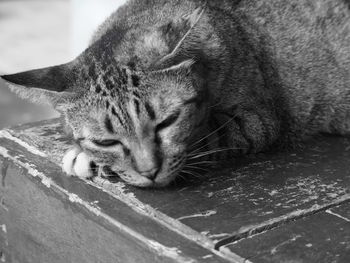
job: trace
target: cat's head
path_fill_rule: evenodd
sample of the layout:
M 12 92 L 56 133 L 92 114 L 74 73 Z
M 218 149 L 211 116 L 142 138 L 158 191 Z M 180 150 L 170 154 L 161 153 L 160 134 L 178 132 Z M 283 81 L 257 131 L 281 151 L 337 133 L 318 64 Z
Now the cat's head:
M 67 124 L 71 130 L 74 138 L 80 145 L 99 165 L 108 167 L 128 183 L 138 186 L 164 186 L 168 184 L 188 166 L 188 154 L 198 143 L 193 142 L 207 132 L 207 115 L 209 97 L 205 85 L 205 71 L 193 49 L 188 52 L 184 52 L 188 45 L 187 38 L 190 43 L 198 43 L 192 35 L 200 36 L 201 27 L 189 34 L 202 15 L 204 11 L 200 8 L 193 11 L 185 10 L 187 14 L 170 22 L 162 16 L 164 24 L 158 25 L 155 32 L 153 24 L 139 23 L 135 31 L 123 27 L 124 23 L 118 26 L 114 26 L 99 36 L 97 41 L 76 59 L 67 64 L 10 75 L 2 77 L 10 83 L 10 88 L 24 98 L 41 103 L 48 102 L 64 115 Z M 160 56 L 154 63 L 147 63 Z M 206 42 L 211 43 L 213 35 Z M 160 46 L 167 46 L 163 50 Z M 134 65 L 138 63 L 146 66 Z
M 64 115 L 67 123 L 72 132 L 74 138 L 82 148 L 97 164 L 108 167 L 125 181 L 130 184 L 142 187 L 167 185 L 183 170 L 190 147 L 195 137 L 205 129 L 206 124 L 205 120 L 207 96 L 201 87 L 203 83 L 201 78 L 194 71 L 195 66 L 193 60 L 185 60 L 180 63 L 164 69 L 144 71 L 137 71 L 127 66 L 122 66 L 115 62 L 110 62 L 105 66 L 93 62 L 88 65 L 83 65 L 78 61 L 58 66 L 10 75 L 3 76 L 12 90 L 16 92 L 22 97 L 36 102 L 49 103 Z

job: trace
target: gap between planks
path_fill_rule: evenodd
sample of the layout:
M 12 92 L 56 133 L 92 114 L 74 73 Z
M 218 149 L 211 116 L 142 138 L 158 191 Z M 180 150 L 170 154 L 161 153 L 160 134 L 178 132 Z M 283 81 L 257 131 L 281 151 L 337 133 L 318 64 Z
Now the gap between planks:
M 287 224 L 293 221 L 299 220 L 304 218 L 321 212 L 325 212 L 326 210 L 345 203 L 350 202 L 350 194 L 347 194 L 329 204 L 323 205 L 314 205 L 310 208 L 301 210 L 297 210 L 287 214 L 264 222 L 260 224 L 255 225 L 246 227 L 245 228 L 233 233 L 232 235 L 226 238 L 222 239 L 215 244 L 215 249 L 220 250 L 222 247 L 241 240 L 276 228 Z

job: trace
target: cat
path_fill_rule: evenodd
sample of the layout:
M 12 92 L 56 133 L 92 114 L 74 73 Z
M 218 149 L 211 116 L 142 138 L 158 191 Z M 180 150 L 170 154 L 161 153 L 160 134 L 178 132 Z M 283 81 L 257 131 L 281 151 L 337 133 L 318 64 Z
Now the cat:
M 294 145 L 318 133 L 348 134 L 350 129 L 350 13 L 349 2 L 342 0 L 229 0 L 215 1 L 187 0 L 130 0 L 106 20 L 96 32 L 89 47 L 77 58 L 66 64 L 9 75 L 2 76 L 9 84 L 10 88 L 21 96 L 35 102 L 50 104 L 61 113 L 76 144 L 63 157 L 63 170 L 68 174 L 88 178 L 97 174 L 108 176 L 116 175 L 129 184 L 140 187 L 161 187 L 169 185 L 175 178 L 198 172 L 214 163 L 215 157 L 230 158 Z

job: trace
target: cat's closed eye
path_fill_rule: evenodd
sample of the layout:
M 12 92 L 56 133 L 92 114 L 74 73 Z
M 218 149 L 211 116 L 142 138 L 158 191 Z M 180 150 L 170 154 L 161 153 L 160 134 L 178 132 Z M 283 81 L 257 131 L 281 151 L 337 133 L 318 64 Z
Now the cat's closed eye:
M 110 139 L 106 139 L 108 140 L 95 140 L 91 141 L 97 146 L 104 147 L 110 147 L 118 145 L 122 145 L 122 143 L 118 140 Z
M 180 114 L 180 110 L 179 110 L 172 114 L 156 126 L 155 131 L 157 133 L 162 130 L 170 126 L 175 123 L 178 118 Z

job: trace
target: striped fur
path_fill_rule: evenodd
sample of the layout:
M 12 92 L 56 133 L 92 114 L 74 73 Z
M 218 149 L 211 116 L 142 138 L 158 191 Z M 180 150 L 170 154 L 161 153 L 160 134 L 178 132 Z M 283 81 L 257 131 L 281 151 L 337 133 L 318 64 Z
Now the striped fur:
M 219 160 L 298 144 L 303 139 L 321 132 L 348 134 L 350 129 L 350 14 L 348 1 L 340 0 L 221 0 L 187 0 L 130 0 L 127 4 L 117 10 L 97 31 L 89 47 L 75 60 L 68 64 L 2 77 L 12 84 L 11 88 L 23 97 L 36 101 L 48 101 L 63 114 L 76 142 L 75 151 L 68 153 L 72 165 L 83 158 L 79 154 L 83 153 L 91 159 L 83 161 L 106 176 L 117 174 L 128 183 L 142 187 L 167 185 L 177 177 L 202 174 Z

